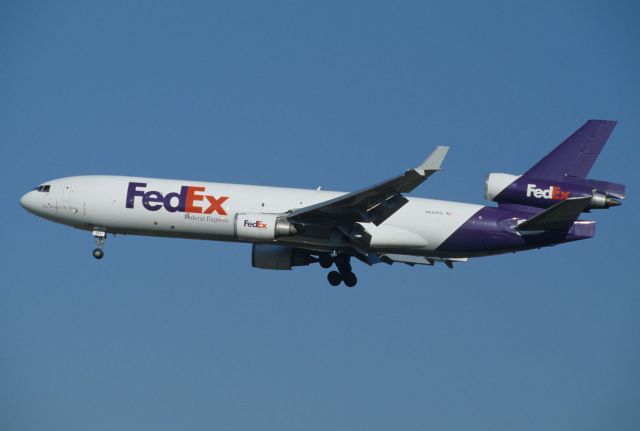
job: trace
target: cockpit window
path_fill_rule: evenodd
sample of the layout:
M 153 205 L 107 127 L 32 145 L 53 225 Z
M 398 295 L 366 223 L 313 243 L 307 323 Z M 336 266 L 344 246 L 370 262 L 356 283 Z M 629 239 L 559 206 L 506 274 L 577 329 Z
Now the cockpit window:
M 47 194 L 50 190 L 50 185 L 42 185 L 35 187 L 33 190 L 40 192 L 47 192 Z

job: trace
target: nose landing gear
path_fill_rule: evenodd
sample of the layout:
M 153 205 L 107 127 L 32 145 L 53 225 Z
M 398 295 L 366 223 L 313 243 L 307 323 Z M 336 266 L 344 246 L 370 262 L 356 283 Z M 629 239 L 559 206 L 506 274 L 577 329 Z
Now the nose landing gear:
M 97 248 L 94 249 L 92 253 L 94 258 L 98 259 L 102 259 L 104 256 L 104 250 L 103 250 L 107 235 L 105 231 L 94 230 L 92 233 L 96 241 Z
M 331 286 L 338 286 L 342 281 L 349 288 L 354 287 L 357 283 L 357 277 L 352 271 L 352 269 L 349 256 L 341 255 L 332 256 L 328 255 L 322 255 L 319 260 L 320 265 L 324 268 L 329 268 L 334 262 L 338 270 L 339 271 L 332 271 L 328 273 L 327 278 L 328 281 Z

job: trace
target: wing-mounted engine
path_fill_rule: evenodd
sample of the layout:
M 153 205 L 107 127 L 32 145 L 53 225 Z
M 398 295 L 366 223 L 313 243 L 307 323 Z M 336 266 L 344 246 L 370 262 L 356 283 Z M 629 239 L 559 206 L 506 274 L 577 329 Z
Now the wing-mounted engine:
M 534 178 L 527 176 L 519 176 L 502 173 L 490 173 L 487 177 L 485 184 L 485 199 L 502 204 L 514 204 L 545 208 L 550 207 L 561 201 L 571 198 L 584 197 L 591 197 L 591 202 L 584 210 L 607 208 L 622 204 L 618 199 L 624 199 L 625 185 L 596 180 L 573 178 L 568 177 L 561 181 Z
M 272 241 L 278 238 L 291 236 L 296 234 L 296 227 L 283 216 L 279 214 L 257 213 L 238 213 L 235 219 L 235 235 L 239 240 L 254 241 Z
M 253 244 L 252 251 L 252 266 L 256 268 L 276 270 L 290 270 L 295 266 L 305 266 L 318 261 L 318 259 L 310 255 L 307 251 L 293 247 L 271 244 Z

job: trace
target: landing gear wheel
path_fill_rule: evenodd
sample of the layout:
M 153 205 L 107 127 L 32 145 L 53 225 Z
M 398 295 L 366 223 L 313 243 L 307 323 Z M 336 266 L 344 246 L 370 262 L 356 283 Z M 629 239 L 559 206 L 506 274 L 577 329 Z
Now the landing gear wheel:
M 355 286 L 357 283 L 357 279 L 356 275 L 352 272 L 350 272 L 343 275 L 343 280 L 345 285 L 350 288 Z
M 327 254 L 321 254 L 319 257 L 319 263 L 321 267 L 326 269 L 330 268 L 333 264 L 333 260 L 331 256 Z
M 332 271 L 328 273 L 327 278 L 332 287 L 333 286 L 338 286 L 342 281 L 342 277 L 340 273 L 336 271 Z
M 92 235 L 95 239 L 96 244 L 97 248 L 94 249 L 92 253 L 95 259 L 103 259 L 104 255 L 103 247 L 106 240 L 107 234 L 104 229 L 93 228 Z

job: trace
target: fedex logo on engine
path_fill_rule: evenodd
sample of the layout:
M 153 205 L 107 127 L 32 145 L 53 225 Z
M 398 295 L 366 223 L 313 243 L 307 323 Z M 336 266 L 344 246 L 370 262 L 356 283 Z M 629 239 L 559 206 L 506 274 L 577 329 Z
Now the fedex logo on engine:
M 552 186 L 546 189 L 537 188 L 535 184 L 527 184 L 527 189 L 526 196 L 531 197 L 558 200 L 565 200 L 570 196 L 570 192 L 563 191 L 559 186 Z
M 255 222 L 248 220 L 245 219 L 243 225 L 244 223 L 244 227 L 256 228 L 261 229 L 265 229 L 267 228 L 267 224 L 259 220 L 256 220 Z
M 157 211 L 163 207 L 169 212 L 179 212 L 209 214 L 217 213 L 220 215 L 228 215 L 222 205 L 229 197 L 224 195 L 218 198 L 211 195 L 204 194 L 205 187 L 193 186 L 182 186 L 179 192 L 172 192 L 165 195 L 158 191 L 145 191 L 147 183 L 129 182 L 127 191 L 126 204 L 126 208 L 134 208 L 136 197 L 140 197 L 142 205 L 146 210 L 153 211 Z

